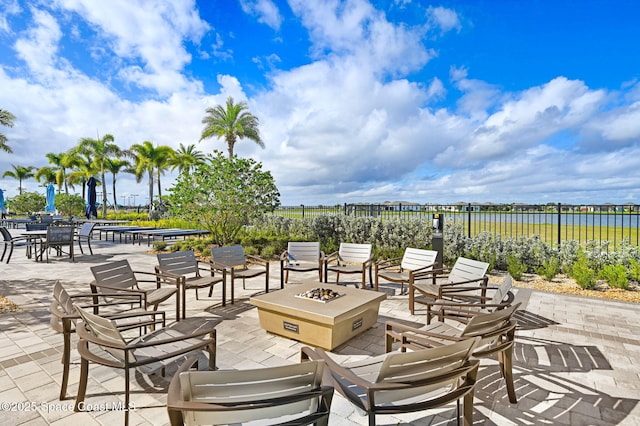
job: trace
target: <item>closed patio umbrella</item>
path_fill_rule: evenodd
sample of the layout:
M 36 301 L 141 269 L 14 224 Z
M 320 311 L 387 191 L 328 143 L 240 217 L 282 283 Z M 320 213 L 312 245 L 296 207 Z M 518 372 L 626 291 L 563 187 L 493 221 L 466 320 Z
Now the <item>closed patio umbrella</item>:
M 2 218 L 4 219 L 6 216 L 6 207 L 3 190 L 1 188 L 0 190 L 0 213 Z
M 88 203 L 86 211 L 86 216 L 88 220 L 93 216 L 97 218 L 97 214 L 96 201 L 97 201 L 96 186 L 97 183 L 94 177 L 91 177 L 87 183 L 87 201 Z
M 46 194 L 46 202 L 45 211 L 49 213 L 54 213 L 56 209 L 55 204 L 55 189 L 53 184 L 49 184 L 47 187 Z

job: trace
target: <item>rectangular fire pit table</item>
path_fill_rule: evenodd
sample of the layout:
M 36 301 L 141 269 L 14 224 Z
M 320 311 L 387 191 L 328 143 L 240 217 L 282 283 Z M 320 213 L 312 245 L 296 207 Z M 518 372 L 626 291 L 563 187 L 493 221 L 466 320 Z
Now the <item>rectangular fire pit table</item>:
M 373 291 L 345 287 L 332 284 L 314 282 L 297 285 L 289 285 L 285 289 L 271 292 L 252 297 L 249 302 L 257 307 L 261 327 L 267 331 L 275 334 L 328 350 L 332 350 L 338 346 L 370 328 L 377 320 L 380 302 L 386 298 L 386 294 Z M 345 295 L 325 303 L 319 301 L 297 297 L 296 295 L 317 288 L 329 288 L 336 292 Z

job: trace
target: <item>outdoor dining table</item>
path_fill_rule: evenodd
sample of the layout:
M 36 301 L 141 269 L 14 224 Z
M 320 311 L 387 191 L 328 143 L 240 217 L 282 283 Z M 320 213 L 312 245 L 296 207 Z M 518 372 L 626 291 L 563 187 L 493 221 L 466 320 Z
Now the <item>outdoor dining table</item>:
M 41 246 L 43 241 L 47 236 L 47 230 L 46 229 L 42 230 L 38 230 L 24 231 L 19 234 L 23 236 L 33 245 L 35 256 L 35 261 L 38 261 L 38 257 L 37 246 L 39 242 Z M 27 259 L 32 257 L 31 247 L 29 246 L 26 251 Z

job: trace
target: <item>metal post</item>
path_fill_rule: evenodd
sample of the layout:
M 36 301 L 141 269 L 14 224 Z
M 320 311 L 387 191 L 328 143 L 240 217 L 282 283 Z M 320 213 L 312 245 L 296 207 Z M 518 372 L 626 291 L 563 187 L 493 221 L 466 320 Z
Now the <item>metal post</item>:
M 562 213 L 561 215 L 562 204 L 558 202 L 557 209 L 558 232 L 557 239 L 558 249 L 560 249 L 561 245 L 561 223 Z
M 437 214 L 433 214 L 432 225 L 432 249 L 438 252 L 435 264 L 436 268 L 442 268 L 444 264 L 443 250 L 444 250 L 443 226 L 444 222 L 444 216 L 441 214 L 435 213 Z

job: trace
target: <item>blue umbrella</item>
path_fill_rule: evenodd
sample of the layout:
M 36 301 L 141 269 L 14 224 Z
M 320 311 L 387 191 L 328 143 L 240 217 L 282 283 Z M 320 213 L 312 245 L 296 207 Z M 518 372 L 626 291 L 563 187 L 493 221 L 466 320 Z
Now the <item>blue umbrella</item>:
M 45 207 L 45 211 L 49 213 L 53 213 L 56 209 L 55 204 L 55 189 L 53 184 L 49 184 L 46 191 L 46 201 L 47 203 Z
M 0 212 L 3 218 L 5 218 L 4 217 L 6 213 L 6 206 L 3 191 L 4 190 L 0 189 Z
M 93 216 L 97 217 L 97 212 L 96 203 L 97 199 L 96 188 L 97 183 L 94 177 L 91 177 L 87 183 L 87 205 L 86 216 L 88 220 Z

